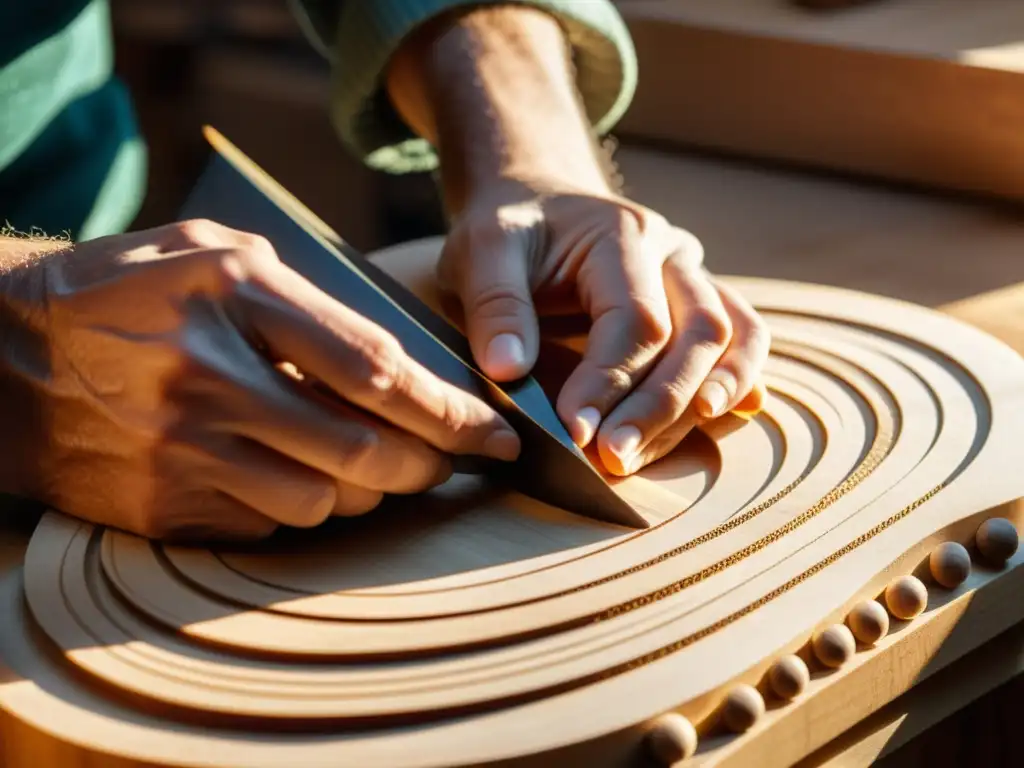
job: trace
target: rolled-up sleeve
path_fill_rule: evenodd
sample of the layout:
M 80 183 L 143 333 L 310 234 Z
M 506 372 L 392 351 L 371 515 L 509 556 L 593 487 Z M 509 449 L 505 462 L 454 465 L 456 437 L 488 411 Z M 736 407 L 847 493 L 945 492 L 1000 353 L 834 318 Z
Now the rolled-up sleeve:
M 434 170 L 438 161 L 432 147 L 410 131 L 389 102 L 383 81 L 387 64 L 404 39 L 426 21 L 456 8 L 488 4 L 479 0 L 290 0 L 307 35 L 332 64 L 331 120 L 346 146 L 372 168 L 395 173 Z M 636 58 L 629 32 L 611 0 L 499 0 L 491 4 L 526 5 L 547 11 L 560 22 L 572 47 L 578 89 L 590 120 L 598 134 L 605 134 L 617 123 L 631 101 L 636 84 Z

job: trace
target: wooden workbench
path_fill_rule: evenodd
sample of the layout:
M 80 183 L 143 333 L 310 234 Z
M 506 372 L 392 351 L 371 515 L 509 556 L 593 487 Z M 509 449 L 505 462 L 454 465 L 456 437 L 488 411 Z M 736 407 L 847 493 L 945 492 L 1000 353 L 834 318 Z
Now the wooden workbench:
M 814 11 L 784 0 L 616 0 L 633 36 L 639 59 L 639 82 L 635 100 L 617 130 L 620 134 L 878 177 L 1017 200 L 1024 200 L 1024 132 L 1018 129 L 1024 119 L 1024 5 L 1016 0 L 885 0 L 834 11 Z

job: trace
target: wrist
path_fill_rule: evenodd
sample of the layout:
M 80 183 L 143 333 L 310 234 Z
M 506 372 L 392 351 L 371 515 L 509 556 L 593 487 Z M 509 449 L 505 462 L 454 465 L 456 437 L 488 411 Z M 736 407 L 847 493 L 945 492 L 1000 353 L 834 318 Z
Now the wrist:
M 468 202 L 496 186 L 512 182 L 534 187 L 568 186 L 598 194 L 612 191 L 600 146 L 586 117 L 576 87 L 567 42 L 558 21 L 539 10 L 515 5 L 479 9 L 435 22 L 404 44 L 389 70 L 388 87 L 393 103 L 411 128 L 434 145 L 440 159 L 442 185 L 447 209 L 456 215 Z

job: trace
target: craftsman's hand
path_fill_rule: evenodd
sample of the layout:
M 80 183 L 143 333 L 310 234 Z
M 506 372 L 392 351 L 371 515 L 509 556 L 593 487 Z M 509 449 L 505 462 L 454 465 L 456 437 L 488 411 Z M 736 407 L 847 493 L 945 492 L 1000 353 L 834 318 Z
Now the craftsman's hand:
M 739 406 L 757 411 L 764 391 L 757 382 L 769 348 L 765 324 L 744 300 L 704 272 L 702 246 L 690 233 L 669 225 L 661 216 L 614 193 L 589 122 L 581 109 L 563 27 L 551 16 L 535 8 L 502 4 L 447 15 L 409 39 L 394 58 L 388 73 L 388 96 L 410 127 L 438 148 L 445 204 L 453 223 L 440 265 L 440 280 L 461 298 L 474 354 L 483 370 L 497 380 L 515 379 L 531 370 L 538 353 L 538 315 L 575 308 L 588 313 L 593 322 L 583 360 L 558 396 L 557 411 L 581 446 L 596 440 L 602 462 L 610 473 L 629 474 L 671 450 L 700 419 L 713 418 Z
M 562 388 L 555 408 L 580 446 L 596 438 L 599 455 L 608 471 L 625 475 L 668 453 L 699 421 L 715 418 L 733 409 L 758 410 L 763 392 L 757 381 L 769 350 L 765 323 L 743 299 L 704 271 L 702 245 L 692 234 L 670 225 L 657 213 L 599 188 L 582 188 L 565 178 L 527 184 L 509 179 L 483 187 L 460 213 L 445 246 L 439 270 L 440 280 L 461 298 L 472 349 L 485 373 L 501 381 L 525 375 L 536 361 L 539 347 L 538 316 L 583 310 L 592 322 L 583 359 Z
M 0 374 L 4 430 L 3 455 L 18 466 L 14 486 L 1 489 L 28 496 L 85 519 L 158 538 L 259 538 L 281 525 L 310 527 L 333 515 L 358 515 L 375 507 L 384 495 L 422 491 L 446 479 L 451 471 L 448 454 L 473 453 L 509 460 L 519 451 L 518 437 L 489 406 L 438 379 L 411 359 L 389 333 L 330 298 L 281 263 L 267 241 L 205 221 L 192 221 L 128 235 L 99 239 L 17 265 L 0 282 L 0 324 L 4 333 Z

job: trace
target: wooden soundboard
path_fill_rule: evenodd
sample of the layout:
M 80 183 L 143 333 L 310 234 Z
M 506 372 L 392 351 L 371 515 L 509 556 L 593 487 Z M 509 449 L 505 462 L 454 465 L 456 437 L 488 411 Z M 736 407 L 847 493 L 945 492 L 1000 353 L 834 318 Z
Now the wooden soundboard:
M 629 138 L 653 140 L 896 180 L 924 186 L 987 195 L 1019 201 L 1024 198 L 1024 5 L 1017 0 L 891 0 L 855 4 L 849 8 L 814 11 L 789 0 L 617 0 L 616 4 L 628 24 L 640 60 L 637 95 L 616 131 Z
M 774 351 L 765 376 L 771 395 L 764 412 L 749 420 L 728 417 L 691 436 L 677 452 L 625 482 L 649 491 L 650 527 L 639 531 L 594 521 L 458 475 L 432 494 L 391 501 L 363 519 L 330 522 L 314 532 L 290 532 L 268 544 L 239 551 L 166 547 L 50 513 L 37 526 L 22 570 L 11 570 L 0 583 L 0 655 L 20 682 L 0 686 L 7 764 L 233 766 L 667 765 L 696 751 L 688 765 L 789 765 L 911 685 L 965 610 L 989 606 L 972 617 L 971 648 L 1024 617 L 1015 526 L 1022 522 L 1024 488 L 1015 441 L 1024 429 L 1024 360 L 1006 345 L 950 317 L 892 299 L 783 281 L 732 278 L 771 323 Z M 430 240 L 385 251 L 374 260 L 438 311 L 444 309 L 429 277 L 440 243 Z M 580 348 L 582 337 L 550 328 L 540 383 L 551 389 Z

